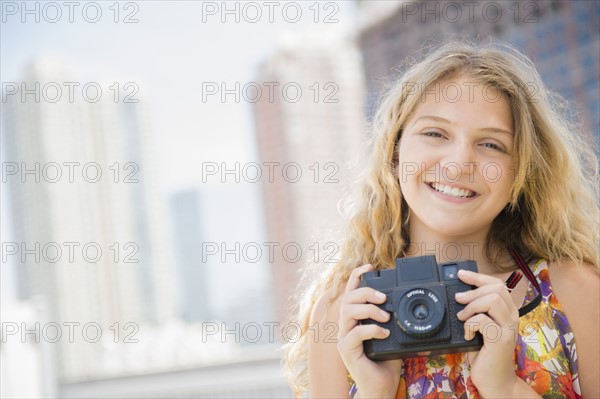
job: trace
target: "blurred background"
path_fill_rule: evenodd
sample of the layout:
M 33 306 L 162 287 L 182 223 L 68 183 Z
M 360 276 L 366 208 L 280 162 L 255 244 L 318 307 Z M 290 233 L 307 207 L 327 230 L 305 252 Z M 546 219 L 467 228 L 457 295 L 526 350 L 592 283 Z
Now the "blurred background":
M 0 68 L 2 85 L 1 124 L 2 181 L 1 186 L 1 397 L 291 397 L 280 366 L 281 345 L 297 338 L 298 326 L 287 321 L 289 304 L 304 266 L 319 270 L 336 262 L 343 222 L 337 203 L 350 191 L 364 154 L 367 123 L 371 120 L 377 98 L 399 71 L 405 57 L 418 57 L 423 47 L 455 36 L 506 41 L 532 58 L 547 85 L 570 100 L 596 146 L 600 136 L 600 1 L 425 2 L 387 1 L 240 2 L 158 1 L 36 2 L 2 1 Z

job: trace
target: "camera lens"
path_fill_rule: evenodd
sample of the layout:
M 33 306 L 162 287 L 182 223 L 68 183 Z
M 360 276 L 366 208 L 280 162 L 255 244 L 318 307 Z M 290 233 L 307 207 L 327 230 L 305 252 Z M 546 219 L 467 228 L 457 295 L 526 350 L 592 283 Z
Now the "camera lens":
M 399 326 L 406 334 L 420 338 L 429 336 L 434 334 L 441 328 L 445 313 L 445 303 L 441 297 L 432 290 L 425 288 L 413 288 L 404 294 L 398 302 L 397 311 L 397 322 Z
M 417 304 L 413 309 L 413 314 L 416 319 L 421 320 L 426 319 L 429 313 L 428 307 L 423 304 Z

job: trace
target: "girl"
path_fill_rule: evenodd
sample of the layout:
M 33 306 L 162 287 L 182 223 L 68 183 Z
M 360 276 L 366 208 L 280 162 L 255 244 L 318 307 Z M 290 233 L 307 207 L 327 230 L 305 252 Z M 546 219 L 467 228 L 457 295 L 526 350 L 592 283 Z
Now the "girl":
M 563 115 L 566 108 L 560 98 L 546 89 L 530 60 L 507 45 L 473 45 L 454 41 L 434 51 L 422 61 L 408 69 L 383 100 L 373 124 L 372 158 L 361 187 L 362 197 L 354 209 L 339 261 L 314 284 L 299 307 L 299 320 L 303 328 L 302 338 L 286 347 L 286 365 L 297 397 L 307 391 L 314 398 L 501 398 L 600 397 L 599 272 L 599 214 L 597 189 L 598 161 L 576 125 Z M 467 307 L 456 316 L 465 323 L 465 339 L 472 339 L 477 331 L 483 335 L 484 344 L 480 351 L 375 362 L 364 356 L 364 340 L 388 338 L 390 331 L 375 324 L 360 324 L 358 320 L 371 319 L 384 323 L 394 316 L 378 307 L 386 298 L 373 288 L 359 287 L 360 275 L 371 270 L 395 267 L 395 258 L 434 254 L 438 262 L 474 259 L 480 272 L 459 273 L 459 278 L 476 289 L 454 299 Z M 503 283 L 522 259 L 526 277 L 511 293 Z

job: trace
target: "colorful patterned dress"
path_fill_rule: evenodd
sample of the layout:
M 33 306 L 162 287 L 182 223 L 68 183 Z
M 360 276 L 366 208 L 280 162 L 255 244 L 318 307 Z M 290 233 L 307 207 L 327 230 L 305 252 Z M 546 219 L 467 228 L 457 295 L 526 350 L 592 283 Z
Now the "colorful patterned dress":
M 547 262 L 542 259 L 535 264 L 533 271 L 542 291 L 542 301 L 535 309 L 520 318 L 519 333 L 514 356 L 517 375 L 524 380 L 539 394 L 544 398 L 566 398 L 581 399 L 581 391 L 578 378 L 577 354 L 573 332 L 557 298 L 553 295 L 550 283 Z M 404 366 L 396 398 L 454 399 L 481 398 L 470 378 L 469 365 L 465 352 L 456 354 L 409 358 L 404 360 Z M 523 304 L 528 304 L 538 294 L 530 281 Z

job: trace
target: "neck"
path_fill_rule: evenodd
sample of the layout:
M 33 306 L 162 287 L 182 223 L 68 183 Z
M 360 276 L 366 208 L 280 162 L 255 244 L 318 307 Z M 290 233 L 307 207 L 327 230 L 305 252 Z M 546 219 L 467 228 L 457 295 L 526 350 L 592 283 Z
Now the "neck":
M 477 264 L 479 272 L 483 274 L 491 275 L 500 273 L 496 265 L 507 266 L 515 263 L 507 249 L 492 245 L 488 254 L 486 254 L 486 245 L 489 232 L 489 228 L 466 235 L 444 235 L 430 230 L 416 223 L 411 223 L 409 230 L 410 232 L 410 244 L 407 250 L 407 256 L 435 255 L 437 261 L 441 263 L 465 260 L 474 260 Z

